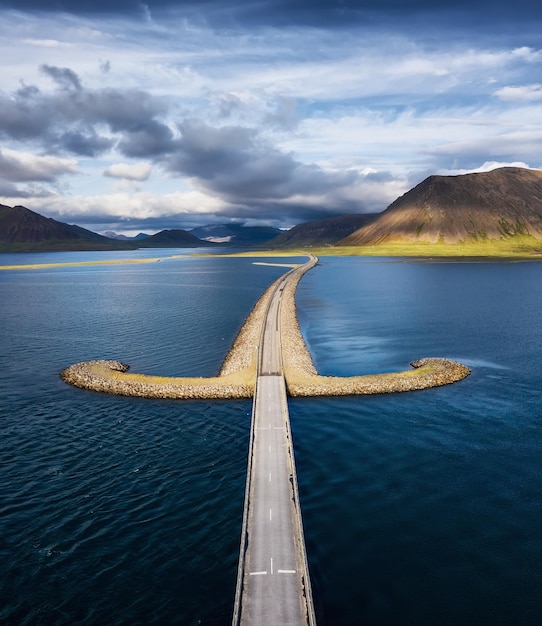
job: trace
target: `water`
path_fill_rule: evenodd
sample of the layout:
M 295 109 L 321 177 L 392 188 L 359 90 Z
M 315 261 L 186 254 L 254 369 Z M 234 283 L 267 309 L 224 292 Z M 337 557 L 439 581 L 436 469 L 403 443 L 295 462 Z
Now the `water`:
M 533 625 L 542 623 L 542 528 L 541 521 L 542 463 L 542 408 L 539 400 L 542 380 L 541 264 L 451 264 L 405 263 L 389 260 L 323 259 L 321 266 L 304 278 L 298 290 L 306 334 L 321 373 L 343 375 L 405 369 L 411 360 L 425 356 L 441 356 L 459 359 L 474 368 L 471 376 L 457 385 L 402 395 L 326 400 L 309 399 L 290 402 L 309 560 L 322 623 L 348 625 L 467 625 L 512 624 Z
M 283 269 L 252 265 L 251 259 L 183 258 L 153 264 L 74 267 L 0 273 L 0 425 L 2 436 L 0 459 L 0 624 L 228 624 L 231 619 L 240 533 L 251 401 L 167 401 L 120 398 L 74 389 L 59 381 L 58 370 L 76 361 L 97 358 L 121 359 L 140 373 L 214 376 L 240 327 L 260 293 Z M 453 386 L 407 394 L 359 398 L 290 400 L 290 407 L 309 560 L 320 625 L 541 624 L 542 616 L 541 452 L 542 298 L 539 263 L 493 263 L 459 264 L 400 262 L 390 259 L 325 259 L 301 281 L 297 298 L 301 323 L 320 373 L 346 375 L 405 369 L 410 361 L 427 355 L 460 359 L 474 368 L 471 377 Z M 87 261 L 103 253 L 84 254 Z

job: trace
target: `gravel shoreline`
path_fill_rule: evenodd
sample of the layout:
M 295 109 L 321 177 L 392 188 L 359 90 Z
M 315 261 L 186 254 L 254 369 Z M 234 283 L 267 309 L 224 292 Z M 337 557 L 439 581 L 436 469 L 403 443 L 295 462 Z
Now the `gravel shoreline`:
M 212 378 L 163 377 L 129 373 L 129 366 L 119 361 L 97 360 L 76 363 L 63 370 L 59 375 L 65 382 L 80 388 L 119 395 L 152 398 L 177 399 L 228 399 L 253 397 L 256 374 L 257 352 L 262 326 L 270 299 L 281 278 L 277 279 L 259 299 L 240 330 L 217 376 Z M 300 267 L 293 279 L 289 281 L 284 291 L 281 306 L 281 327 L 283 367 L 288 393 L 293 397 L 360 395 L 391 393 L 425 389 L 453 383 L 463 379 L 470 374 L 470 369 L 457 362 L 441 358 L 424 358 L 410 363 L 413 368 L 402 372 L 348 377 L 331 377 L 318 375 L 300 330 L 296 312 L 295 295 L 299 281 L 306 272 L 316 265 L 317 260 L 314 256 L 310 262 Z

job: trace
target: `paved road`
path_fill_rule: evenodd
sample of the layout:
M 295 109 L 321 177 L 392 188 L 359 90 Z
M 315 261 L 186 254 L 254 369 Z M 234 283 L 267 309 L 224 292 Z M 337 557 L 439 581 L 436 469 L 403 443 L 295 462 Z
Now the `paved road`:
M 280 300 L 284 286 L 294 272 L 288 272 L 279 285 L 270 303 L 261 341 L 257 383 L 254 404 L 244 524 L 238 584 L 233 622 L 235 626 L 311 625 L 315 623 L 303 535 L 284 378 L 282 372 L 280 333 Z

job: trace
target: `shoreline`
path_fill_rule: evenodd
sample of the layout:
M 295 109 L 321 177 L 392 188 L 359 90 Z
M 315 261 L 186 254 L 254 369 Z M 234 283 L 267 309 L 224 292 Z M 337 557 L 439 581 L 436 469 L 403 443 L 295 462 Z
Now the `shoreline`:
M 282 278 L 278 278 L 266 290 L 257 302 L 241 328 L 216 377 L 202 378 L 153 376 L 129 372 L 129 366 L 119 361 L 105 360 L 95 360 L 76 363 L 61 371 L 60 376 L 64 382 L 80 388 L 119 395 L 151 398 L 174 399 L 232 399 L 252 397 L 255 390 L 257 349 L 268 304 L 276 285 Z M 302 335 L 297 317 L 295 298 L 297 287 L 303 275 L 315 266 L 315 262 L 303 270 L 295 280 L 289 281 L 284 291 L 281 308 L 281 335 L 284 373 L 288 395 L 295 397 L 362 395 L 392 393 L 426 389 L 453 383 L 465 378 L 472 372 L 469 368 L 455 361 L 441 358 L 423 358 L 411 363 L 412 369 L 398 372 L 347 377 L 322 376 L 318 374 Z

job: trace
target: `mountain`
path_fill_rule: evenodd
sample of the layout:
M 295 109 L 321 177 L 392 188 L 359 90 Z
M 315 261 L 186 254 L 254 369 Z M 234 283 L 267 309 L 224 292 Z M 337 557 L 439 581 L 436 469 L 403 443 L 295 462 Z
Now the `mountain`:
M 162 230 L 155 234 L 139 240 L 136 245 L 141 248 L 189 248 L 196 247 L 215 246 L 210 242 L 201 240 L 192 234 L 186 231 L 178 229 Z
M 452 176 L 431 176 L 396 200 L 371 223 L 356 231 L 341 241 L 340 245 L 354 246 L 371 245 L 388 242 L 413 242 L 417 241 L 454 243 L 506 239 L 519 235 L 529 235 L 542 240 L 542 171 L 511 167 L 504 167 L 487 172 Z
M 268 242 L 268 246 L 279 247 L 320 246 L 333 245 L 355 231 L 371 222 L 376 218 L 378 214 L 357 214 L 355 215 L 347 215 L 304 223 L 297 225 Z
M 136 236 L 132 237 L 121 234 L 117 234 L 116 232 L 112 231 L 106 231 L 101 234 L 108 238 L 117 240 L 126 241 L 138 241 L 146 238 L 150 235 L 143 233 L 138 233 Z
M 199 238 L 208 241 L 216 243 L 226 243 L 229 245 L 237 247 L 250 247 L 260 245 L 268 242 L 281 233 L 280 229 L 264 226 L 245 226 L 242 224 L 222 224 L 218 225 L 208 225 L 191 230 L 190 233 Z
M 66 250 L 97 250 L 132 249 L 136 247 L 126 242 L 114 241 L 98 234 L 75 225 L 70 225 L 45 217 L 22 206 L 9 207 L 4 205 L 0 205 L 0 251 L 43 251 Z

